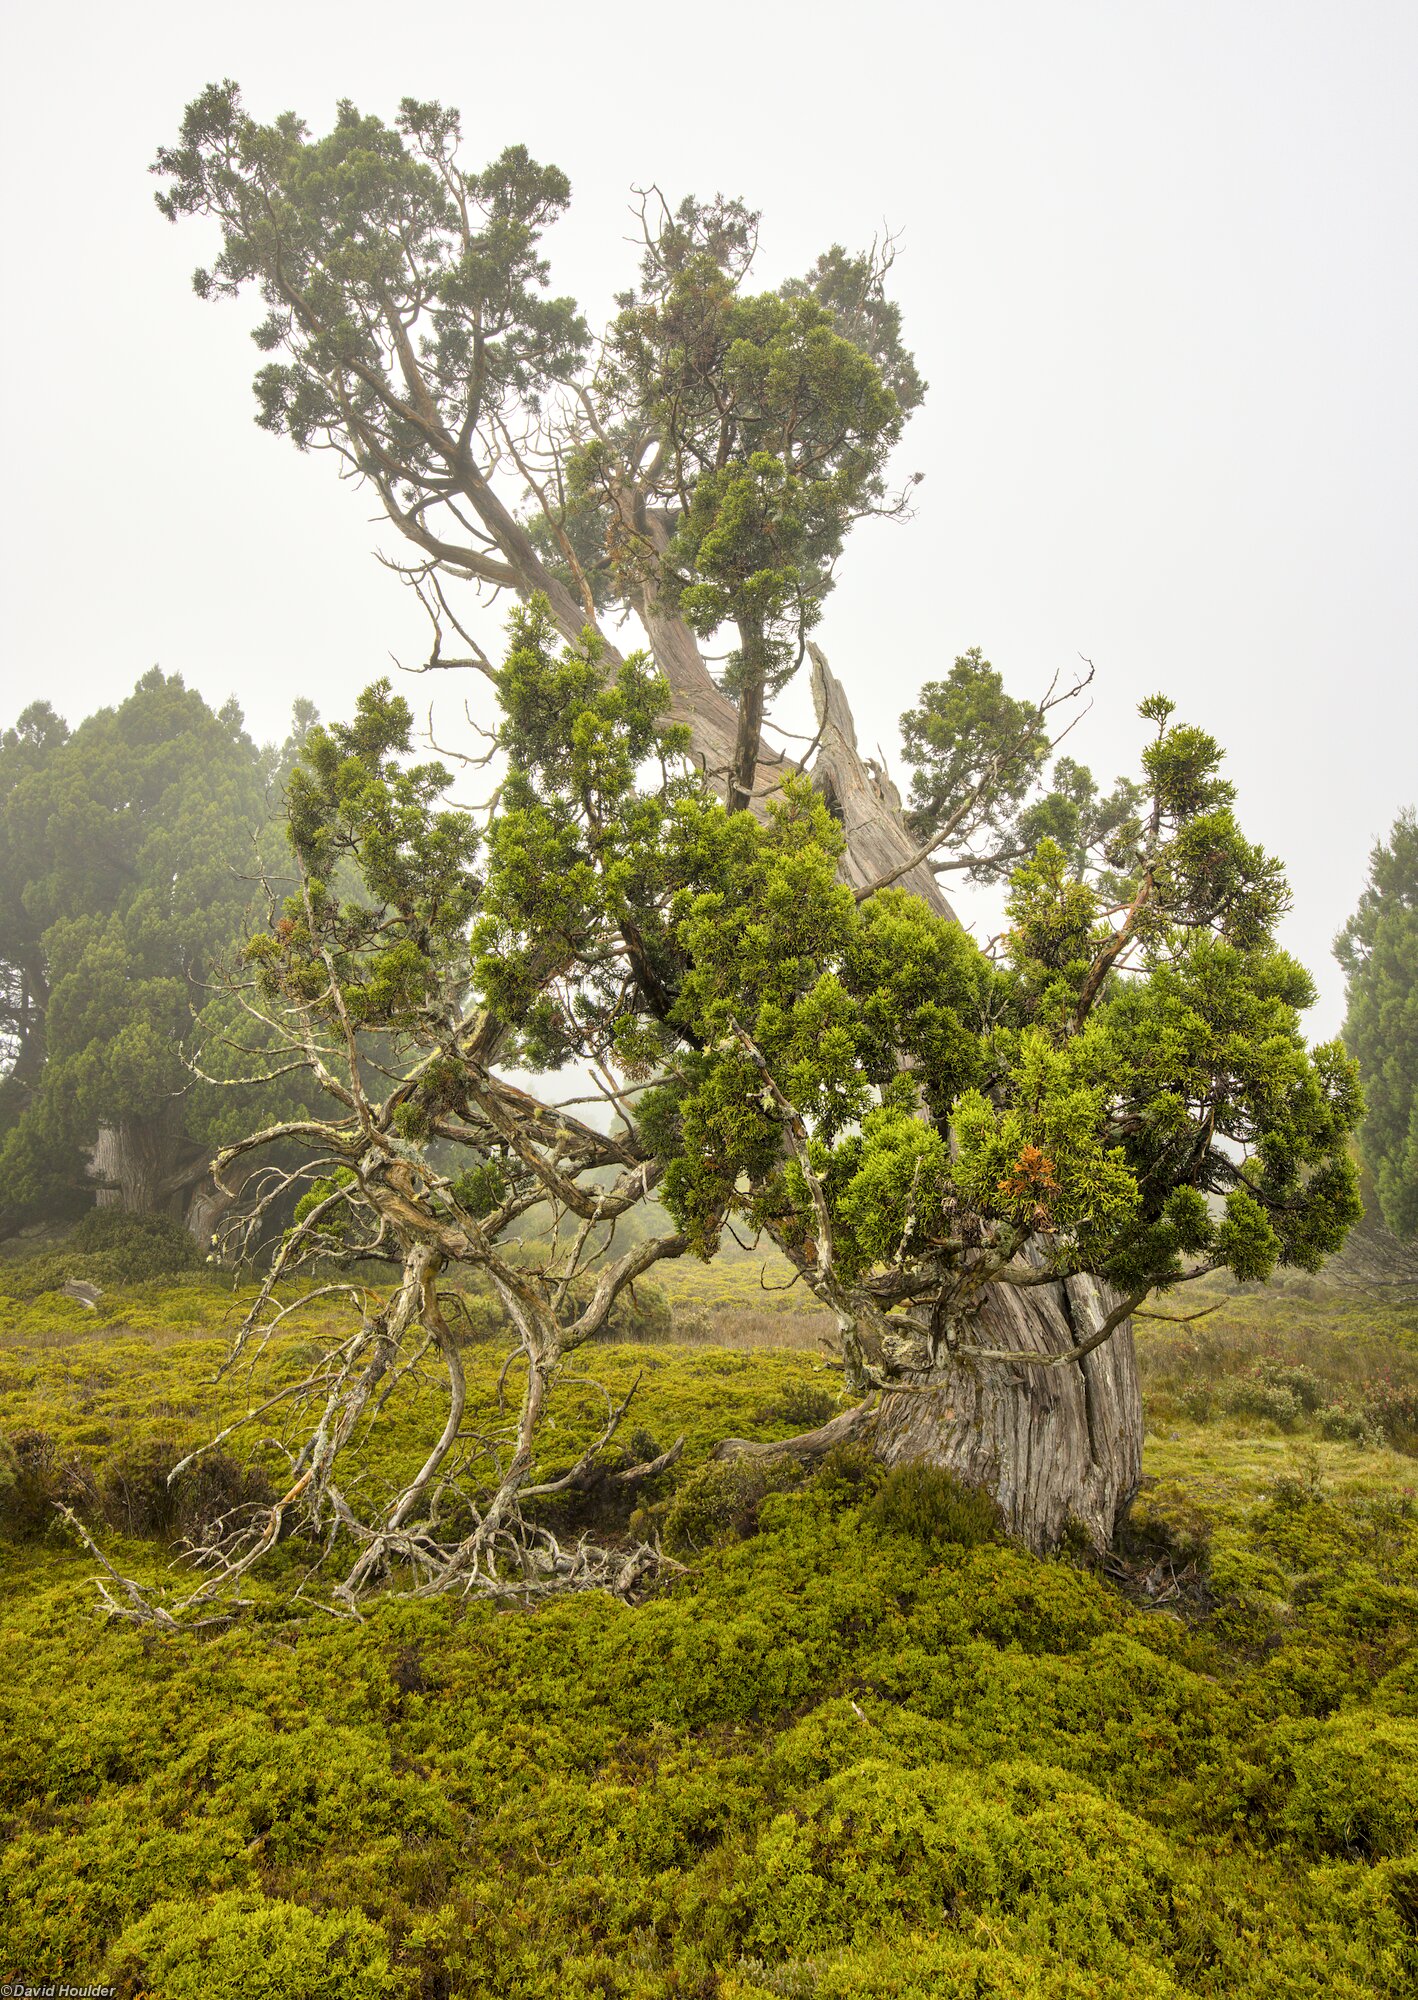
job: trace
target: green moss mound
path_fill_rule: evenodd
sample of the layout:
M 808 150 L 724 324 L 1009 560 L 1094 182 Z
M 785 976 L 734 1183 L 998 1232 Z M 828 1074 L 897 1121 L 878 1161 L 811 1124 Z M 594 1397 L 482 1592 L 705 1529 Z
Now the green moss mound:
M 1280 1814 L 1280 1823 L 1308 1849 L 1326 1855 L 1385 1859 L 1408 1854 L 1418 1847 L 1418 1721 L 1388 1716 L 1366 1706 L 1349 1709 L 1301 1735 L 1290 1757 L 1290 1793 Z
M 910 1463 L 893 1467 L 871 1503 L 870 1519 L 886 1530 L 907 1534 L 928 1544 L 938 1542 L 971 1546 L 1000 1538 L 1002 1528 L 999 1510 L 991 1495 L 965 1485 L 944 1468 L 922 1463 Z
M 785 1456 L 719 1463 L 708 1456 L 720 1436 L 779 1441 L 829 1382 L 806 1356 L 655 1343 L 597 1349 L 595 1372 L 620 1394 L 640 1374 L 632 1420 L 658 1441 L 687 1435 L 685 1460 L 644 1506 L 663 1529 L 674 1516 L 686 1574 L 635 1608 L 590 1595 L 529 1614 L 380 1598 L 360 1621 L 291 1617 L 290 1597 L 320 1551 L 282 1543 L 241 1627 L 169 1641 L 94 1619 L 91 1560 L 55 1527 L 0 1544 L 0 1674 L 1 1974 L 116 1985 L 124 1996 L 383 1994 L 399 2000 L 919 2000 L 959 1994 L 994 2000 L 1405 2000 L 1418 1986 L 1418 1524 L 1410 1460 L 1379 1446 L 1207 1424 L 1149 1446 L 1151 1479 L 1116 1581 L 1064 1556 L 1043 1561 L 1000 1539 L 977 1495 L 843 1450 L 810 1475 Z M 0 1482 L 47 1438 L 50 1468 L 85 1484 L 103 1545 L 124 1573 L 159 1582 L 173 1560 L 171 1533 L 137 1474 L 228 1416 L 231 1385 L 213 1379 L 233 1301 L 199 1284 L 106 1297 L 111 1327 L 45 1297 L 0 1342 Z M 568 1383 L 554 1395 L 547 1463 L 570 1463 L 602 1420 L 603 1401 Z M 418 1460 L 429 1410 L 394 1399 L 371 1481 Z M 467 1348 L 470 1422 L 494 1404 L 499 1349 Z M 127 1478 L 131 1512 L 105 1512 Z
M 680 1485 L 664 1514 L 663 1534 L 666 1547 L 679 1554 L 695 1554 L 719 1542 L 752 1534 L 757 1528 L 763 1504 L 770 1494 L 790 1489 L 803 1481 L 803 1467 L 785 1455 L 759 1459 L 737 1457 L 703 1466 L 689 1475 Z
M 298 1904 L 232 1892 L 208 1901 L 161 1902 L 122 1935 L 113 1952 L 113 1968 L 126 2000 L 151 1995 L 162 2000 L 211 2000 L 214 1995 L 242 1995 L 244 2000 L 382 2000 L 389 1990 L 389 1960 L 381 1930 L 359 1912 L 319 1915 Z
M 1062 1772 L 1024 1764 L 977 1772 L 933 1764 L 903 1769 L 892 1759 L 872 1758 L 835 1775 L 774 1821 L 746 1854 L 730 1894 L 744 1910 L 748 1947 L 776 1958 L 806 1958 L 886 1924 L 928 1932 L 944 1919 L 956 1926 L 987 1912 L 1038 1918 L 1045 1933 L 1103 1946 L 1128 1940 L 1143 1924 L 1163 1925 L 1179 1888 L 1179 1869 L 1164 1838 Z

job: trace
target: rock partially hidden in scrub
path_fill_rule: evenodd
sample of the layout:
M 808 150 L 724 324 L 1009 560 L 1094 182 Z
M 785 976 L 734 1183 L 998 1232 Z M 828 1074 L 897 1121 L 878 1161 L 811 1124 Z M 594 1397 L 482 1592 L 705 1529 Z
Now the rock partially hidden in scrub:
M 964 1484 L 945 1468 L 918 1462 L 893 1466 L 867 1509 L 867 1518 L 880 1528 L 904 1534 L 924 1543 L 952 1543 L 968 1547 L 1000 1539 L 1003 1531 L 999 1509 L 991 1495 Z

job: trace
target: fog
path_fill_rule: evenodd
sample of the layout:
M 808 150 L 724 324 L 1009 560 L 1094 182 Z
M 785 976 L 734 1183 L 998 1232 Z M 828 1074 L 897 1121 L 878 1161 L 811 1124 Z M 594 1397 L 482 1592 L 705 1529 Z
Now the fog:
M 1361 891 L 1368 848 L 1418 792 L 1415 353 L 1418 349 L 1418 12 L 1401 5 L 784 5 L 613 13 L 554 2 L 531 12 L 429 3 L 410 13 L 324 1 L 304 6 L 6 9 L 5 103 L 4 723 L 40 695 L 75 721 L 160 662 L 218 702 L 235 692 L 258 736 L 279 736 L 295 694 L 341 715 L 366 681 L 424 646 L 421 615 L 370 553 L 384 539 L 369 499 L 252 424 L 253 308 L 202 306 L 188 281 L 212 240 L 159 218 L 147 166 L 204 83 L 231 74 L 261 118 L 291 106 L 322 129 L 341 96 L 389 117 L 405 92 L 459 104 L 473 164 L 520 140 L 571 175 L 574 205 L 548 241 L 556 289 L 576 293 L 594 324 L 631 271 L 629 189 L 741 193 L 764 212 L 761 279 L 774 284 L 835 240 L 855 248 L 888 227 L 901 237 L 894 287 L 932 394 L 908 431 L 898 470 L 924 473 L 914 521 L 855 532 L 819 638 L 854 696 L 863 739 L 894 757 L 897 718 L 923 680 L 978 643 L 1021 694 L 1091 659 L 1094 708 L 1069 745 L 1106 778 L 1136 758 L 1136 701 L 1160 687 L 1227 744 L 1246 828 L 1287 860 L 1297 903 L 1285 939 L 1320 979 L 1316 1034 L 1338 1027 L 1343 987 L 1328 942 Z

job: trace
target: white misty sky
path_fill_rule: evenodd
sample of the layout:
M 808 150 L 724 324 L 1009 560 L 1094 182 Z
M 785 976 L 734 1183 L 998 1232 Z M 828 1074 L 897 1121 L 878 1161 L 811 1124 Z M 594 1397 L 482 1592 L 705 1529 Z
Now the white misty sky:
M 342 95 L 389 118 L 406 92 L 459 105 L 473 165 L 519 140 L 570 174 L 574 206 L 548 239 L 556 289 L 577 294 L 594 322 L 630 271 L 628 189 L 740 193 L 764 211 L 762 280 L 774 284 L 835 240 L 856 248 L 887 224 L 902 236 L 895 288 L 932 394 L 908 432 L 898 470 L 926 474 L 913 523 L 857 530 L 819 637 L 855 699 L 863 739 L 895 757 L 897 718 L 923 680 L 978 643 L 1020 694 L 1092 658 L 1095 707 L 1069 746 L 1107 778 L 1136 757 L 1136 701 L 1161 687 L 1227 744 L 1247 828 L 1287 860 L 1297 901 L 1286 939 L 1320 979 L 1315 1034 L 1338 1026 L 1343 993 L 1328 943 L 1361 891 L 1369 846 L 1418 795 L 1415 358 L 1418 353 L 1418 10 L 1411 2 L 1005 0 L 857 6 L 721 0 L 713 9 L 617 11 L 551 0 L 530 10 L 429 0 L 402 15 L 360 0 L 38 8 L 9 1 L 4 14 L 4 632 L 0 725 L 42 695 L 75 722 L 158 662 L 218 701 L 235 692 L 257 736 L 281 735 L 295 694 L 338 716 L 390 659 L 420 657 L 422 620 L 370 553 L 381 538 L 368 500 L 252 423 L 253 309 L 201 306 L 188 282 L 212 241 L 158 217 L 146 167 L 203 84 L 232 75 L 259 117 L 292 107 L 322 130 Z

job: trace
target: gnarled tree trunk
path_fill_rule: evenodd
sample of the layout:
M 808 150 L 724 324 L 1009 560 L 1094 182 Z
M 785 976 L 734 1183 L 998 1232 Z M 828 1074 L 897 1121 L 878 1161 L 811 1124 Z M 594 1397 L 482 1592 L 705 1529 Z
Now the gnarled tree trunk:
M 1055 1544 L 1075 1524 L 1100 1548 L 1111 1540 L 1117 1519 L 1137 1492 L 1141 1468 L 1142 1412 L 1131 1324 L 1125 1321 L 1108 1340 L 1088 1354 L 1050 1366 L 944 1357 L 939 1382 L 883 1398 L 871 1432 L 875 1451 L 890 1464 L 924 1459 L 995 1495 L 1009 1532 L 1038 1550 Z M 969 1342 L 1019 1353 L 1064 1357 L 1098 1327 L 1115 1298 L 1085 1277 L 1027 1291 L 1000 1285 L 989 1289 L 965 1330 Z
M 964 1343 L 1049 1358 L 1050 1366 L 940 1354 L 938 1366 L 867 1400 L 816 1430 L 782 1442 L 724 1441 L 716 1457 L 791 1455 L 811 1464 L 842 1443 L 864 1444 L 889 1465 L 924 1461 L 995 1497 L 1008 1533 L 1038 1551 L 1056 1545 L 1072 1526 L 1100 1548 L 1111 1540 L 1117 1520 L 1136 1493 L 1141 1470 L 1142 1410 L 1130 1322 L 1124 1322 L 1103 1345 L 1073 1360 L 1071 1351 L 1095 1331 L 1116 1298 L 1087 1277 L 1025 1290 L 994 1286 L 961 1329 Z
M 1062 1284 L 1032 1287 L 991 1286 L 960 1330 L 960 1344 L 1019 1353 L 1020 1362 L 973 1359 L 941 1352 L 932 1368 L 789 1445 L 744 1446 L 730 1440 L 720 1451 L 780 1452 L 788 1448 L 810 1458 L 849 1438 L 864 1442 L 891 1465 L 916 1460 L 938 1465 L 994 1495 L 1009 1533 L 1037 1550 L 1055 1545 L 1073 1524 L 1097 1547 L 1106 1546 L 1137 1490 L 1141 1468 L 1143 1421 L 1131 1320 L 1124 1320 L 1103 1344 L 1075 1360 L 1071 1352 L 1098 1329 L 1117 1299 L 1083 1276 Z M 810 649 L 819 736 L 811 773 L 847 837 L 843 875 L 858 890 L 889 880 L 922 897 L 934 911 L 955 915 L 904 822 L 899 796 L 886 773 L 860 756 L 847 694 L 816 646 Z M 712 704 L 682 685 L 692 671 L 691 647 L 674 649 L 676 713 L 691 724 Z M 711 768 L 724 757 L 723 720 L 717 713 L 703 750 Z M 783 765 L 775 762 L 767 781 L 780 784 Z
M 188 1195 L 208 1174 L 206 1152 L 194 1146 L 182 1133 L 180 1116 L 166 1112 L 101 1125 L 89 1156 L 88 1175 L 96 1184 L 95 1200 L 97 1207 L 115 1206 L 131 1213 L 154 1213 L 182 1221 Z

